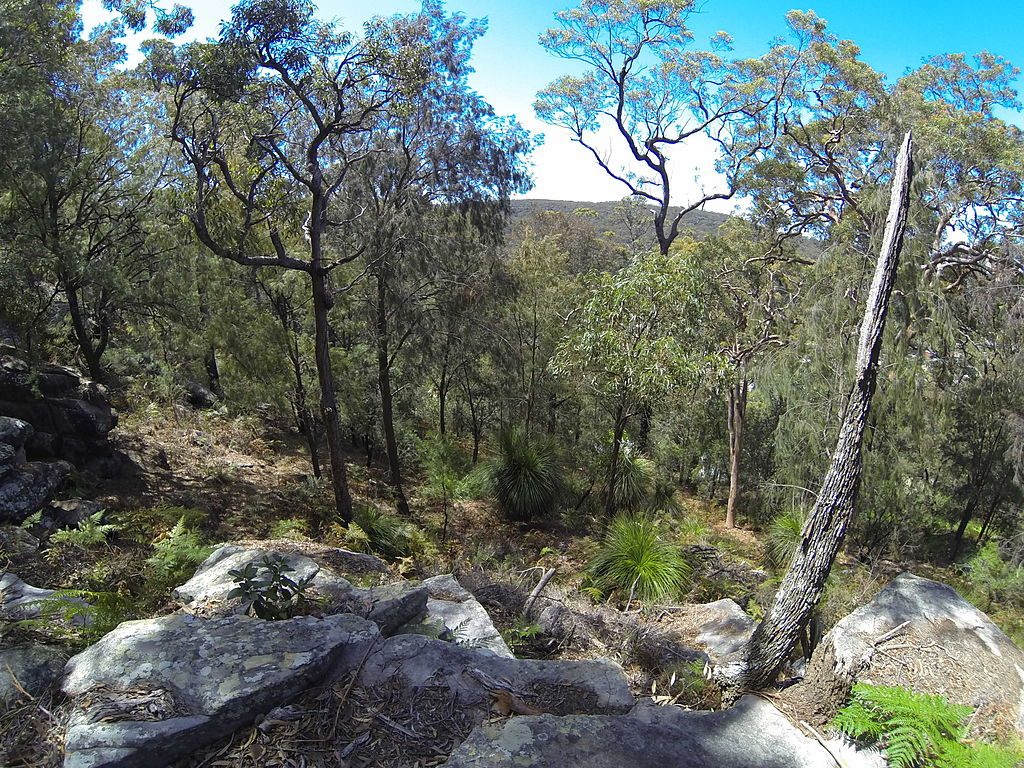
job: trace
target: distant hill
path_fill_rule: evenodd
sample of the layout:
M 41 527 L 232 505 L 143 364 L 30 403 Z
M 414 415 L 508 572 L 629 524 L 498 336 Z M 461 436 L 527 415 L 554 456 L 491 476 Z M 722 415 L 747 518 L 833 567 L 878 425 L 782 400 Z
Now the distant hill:
M 581 208 L 590 209 L 598 214 L 595 224 L 597 229 L 614 233 L 618 241 L 625 242 L 629 239 L 625 224 L 615 210 L 621 201 L 595 202 L 586 202 L 540 199 L 519 199 L 511 201 L 512 217 L 513 225 L 534 214 L 546 211 L 552 211 L 569 214 Z M 684 217 L 681 227 L 681 232 L 691 229 L 699 238 L 715 233 L 721 225 L 731 217 L 725 214 L 707 211 L 695 211 Z M 653 222 L 650 229 L 650 245 L 655 244 Z

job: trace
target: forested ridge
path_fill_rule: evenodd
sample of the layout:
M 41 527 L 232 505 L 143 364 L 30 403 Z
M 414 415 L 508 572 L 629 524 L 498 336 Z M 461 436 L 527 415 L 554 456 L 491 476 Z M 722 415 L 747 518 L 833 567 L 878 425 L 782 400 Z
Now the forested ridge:
M 769 616 L 788 567 L 814 548 L 823 483 L 865 364 L 871 371 L 846 520 L 839 528 L 836 565 L 781 656 L 810 656 L 825 630 L 903 569 L 953 584 L 1019 645 L 1024 641 L 1024 152 L 1016 67 L 994 54 L 941 53 L 895 79 L 885 77 L 811 11 L 787 14 L 786 33 L 758 58 L 736 59 L 724 32 L 708 43 L 692 39 L 688 0 L 588 0 L 556 14 L 536 53 L 565 59 L 568 72 L 537 95 L 536 114 L 621 184 L 623 199 L 602 203 L 532 200 L 530 154 L 540 140 L 470 87 L 474 46 L 487 24 L 461 15 L 456 0 L 344 30 L 303 0 L 242 0 L 215 40 L 176 44 L 193 20 L 188 7 L 110 0 L 116 20 L 85 31 L 77 1 L 0 0 L 0 363 L 0 416 L 28 420 L 26 401 L 73 397 L 48 389 L 57 364 L 81 370 L 86 410 L 114 405 L 121 423 L 107 426 L 116 459 L 89 471 L 92 443 L 69 457 L 38 423 L 0 456 L 0 469 L 62 458 L 74 463 L 29 515 L 0 493 L 0 521 L 39 539 L 30 553 L 1 537 L 3 567 L 105 603 L 120 619 L 155 616 L 216 542 L 259 539 L 309 540 L 382 556 L 403 578 L 465 572 L 490 589 L 513 583 L 533 596 L 494 618 L 507 642 L 524 655 L 573 658 L 570 644 L 531 610 L 552 579 L 569 599 L 647 621 L 659 606 L 734 598 L 757 622 Z M 882 300 L 874 358 L 858 360 L 858 339 L 871 322 L 872 282 L 894 214 L 900 146 L 907 146 L 904 221 L 890 237 L 896 273 Z M 699 684 L 630 657 L 645 685 L 702 706 L 737 692 L 709 667 Z M 52 495 L 96 499 L 98 512 L 62 534 L 39 528 Z M 696 192 L 675 181 L 699 141 L 715 146 L 717 177 Z M 127 65 L 126 33 L 146 30 L 141 63 Z M 775 684 L 779 661 L 756 686 Z M 706 208 L 735 202 L 730 216 Z

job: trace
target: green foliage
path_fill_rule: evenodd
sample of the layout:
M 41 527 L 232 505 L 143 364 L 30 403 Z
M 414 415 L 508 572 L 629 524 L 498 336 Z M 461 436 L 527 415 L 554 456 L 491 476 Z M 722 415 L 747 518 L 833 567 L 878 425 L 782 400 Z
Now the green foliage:
M 1018 764 L 1022 756 L 1010 749 L 991 745 L 968 745 L 961 742 L 967 735 L 966 719 L 974 712 L 971 707 L 953 704 L 941 697 L 912 692 L 904 688 L 856 683 L 850 701 L 836 716 L 833 723 L 839 730 L 860 741 L 884 747 L 889 764 L 895 768 L 920 768 L 927 765 L 942 768 L 978 768 L 982 766 L 997 766 L 1009 768 Z
M 806 511 L 798 507 L 792 507 L 774 518 L 769 526 L 765 543 L 765 557 L 769 566 L 777 570 L 783 570 L 788 566 L 801 540 L 801 536 L 807 515 Z
M 342 535 L 342 542 L 347 548 L 357 551 L 375 554 L 387 560 L 396 560 L 401 558 L 426 556 L 432 553 L 433 545 L 420 528 L 399 517 L 373 505 L 365 505 L 354 510 L 354 519 Z
M 39 617 L 15 622 L 15 626 L 38 631 L 48 635 L 56 635 L 60 640 L 77 645 L 93 644 L 124 621 L 135 618 L 133 606 L 129 599 L 117 592 L 65 589 L 56 591 L 51 595 L 39 601 Z
M 104 524 L 102 521 L 106 513 L 106 510 L 100 510 L 79 523 L 75 529 L 65 529 L 55 532 L 50 539 L 51 543 L 85 549 L 96 547 L 105 544 L 109 535 L 118 531 L 120 526 L 113 524 Z
M 513 625 L 505 629 L 501 630 L 501 636 L 512 651 L 517 654 L 533 639 L 541 635 L 543 631 L 539 624 L 530 621 L 523 617 L 518 617 Z
M 146 562 L 153 570 L 158 580 L 164 583 L 173 583 L 189 578 L 197 567 L 209 556 L 213 548 L 205 544 L 201 535 L 187 526 L 184 514 L 167 535 L 154 544 L 154 553 Z
M 1011 606 L 1020 608 L 1024 607 L 1024 571 L 1020 562 L 1004 556 L 1000 542 L 990 542 L 971 556 L 966 565 L 965 571 L 969 579 L 970 596 L 986 610 L 997 605 Z
M 313 576 L 308 576 L 296 581 L 286 574 L 295 571 L 282 557 L 266 555 L 263 559 L 260 567 L 251 562 L 241 569 L 231 569 L 228 573 L 234 580 L 237 586 L 228 593 L 228 598 L 240 598 L 249 604 L 248 610 L 252 615 L 265 620 L 279 620 L 291 618 L 299 614 L 310 603 L 304 592 L 312 581 Z
M 511 429 L 502 433 L 499 439 L 499 451 L 489 468 L 491 492 L 505 517 L 512 522 L 530 522 L 551 513 L 557 505 L 561 495 L 561 471 L 553 445 L 539 438 L 527 436 L 521 429 Z
M 633 511 L 648 506 L 652 500 L 656 479 L 656 469 L 654 462 L 627 444 L 622 449 L 619 456 L 615 479 L 614 502 L 616 509 Z
M 273 539 L 279 539 L 302 540 L 308 537 L 309 531 L 309 526 L 306 521 L 298 518 L 286 518 L 275 522 L 271 527 L 269 537 Z
M 647 601 L 655 601 L 680 591 L 688 584 L 692 570 L 676 546 L 666 540 L 662 529 L 655 518 L 642 514 L 622 514 L 613 519 L 604 536 L 600 547 L 587 569 L 596 587 L 606 592 L 616 591 L 627 598 L 627 604 L 634 598 Z

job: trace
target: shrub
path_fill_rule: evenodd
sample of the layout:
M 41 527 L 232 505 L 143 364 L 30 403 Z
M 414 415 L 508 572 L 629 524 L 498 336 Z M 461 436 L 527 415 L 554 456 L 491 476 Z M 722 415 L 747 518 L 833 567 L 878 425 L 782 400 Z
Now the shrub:
M 658 522 L 648 515 L 622 514 L 613 519 L 606 532 L 600 547 L 588 568 L 595 586 L 605 592 L 616 591 L 627 596 L 627 605 L 635 598 L 653 601 L 679 591 L 688 584 L 692 569 L 682 556 L 678 548 L 664 539 Z
M 851 737 L 884 748 L 889 764 L 894 768 L 919 768 L 923 766 L 936 766 L 940 768 L 1011 768 L 1019 763 L 1021 755 L 1010 749 L 993 745 L 970 745 L 962 743 L 967 734 L 966 720 L 973 712 L 971 707 L 953 704 L 942 697 L 916 693 L 900 687 L 878 686 L 859 683 L 854 685 L 849 703 L 836 716 L 832 724 Z
M 304 593 L 314 577 L 311 575 L 296 581 L 286 574 L 294 570 L 283 558 L 268 555 L 262 559 L 261 568 L 251 562 L 241 569 L 229 570 L 228 575 L 234 579 L 237 586 L 228 593 L 228 598 L 240 598 L 249 603 L 248 612 L 259 618 L 267 620 L 279 620 L 291 618 L 297 615 L 309 602 Z
M 806 518 L 806 512 L 801 508 L 793 507 L 777 516 L 770 522 L 765 544 L 765 557 L 769 566 L 778 570 L 786 569 L 801 540 L 802 531 Z
M 490 480 L 491 492 L 505 517 L 512 522 L 528 522 L 547 515 L 554 510 L 561 496 L 560 470 L 553 447 L 543 440 L 529 438 L 521 429 L 503 431 L 499 439 L 499 452 L 490 467 Z
M 307 522 L 298 518 L 287 518 L 275 522 L 271 527 L 269 533 L 269 537 L 273 539 L 281 539 L 296 540 L 300 541 L 308 537 L 309 530 L 309 526 Z
M 406 521 L 377 507 L 368 505 L 354 510 L 354 520 L 345 530 L 342 536 L 342 544 L 353 551 L 372 553 L 384 558 L 393 560 L 405 557 L 430 555 L 433 546 L 421 529 Z

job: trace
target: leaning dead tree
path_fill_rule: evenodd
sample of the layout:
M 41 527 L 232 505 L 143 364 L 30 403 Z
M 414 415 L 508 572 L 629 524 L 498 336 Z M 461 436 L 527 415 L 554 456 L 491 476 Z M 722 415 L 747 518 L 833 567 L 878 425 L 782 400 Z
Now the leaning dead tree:
M 835 450 L 816 502 L 804 526 L 799 544 L 772 607 L 739 655 L 739 659 L 715 669 L 715 678 L 727 691 L 758 690 L 771 684 L 791 653 L 822 594 L 826 579 L 849 526 L 862 472 L 862 445 L 876 379 L 884 328 L 906 226 L 912 170 L 912 136 L 908 131 L 898 156 L 883 241 L 862 323 L 856 363 L 856 379 L 849 395 Z

